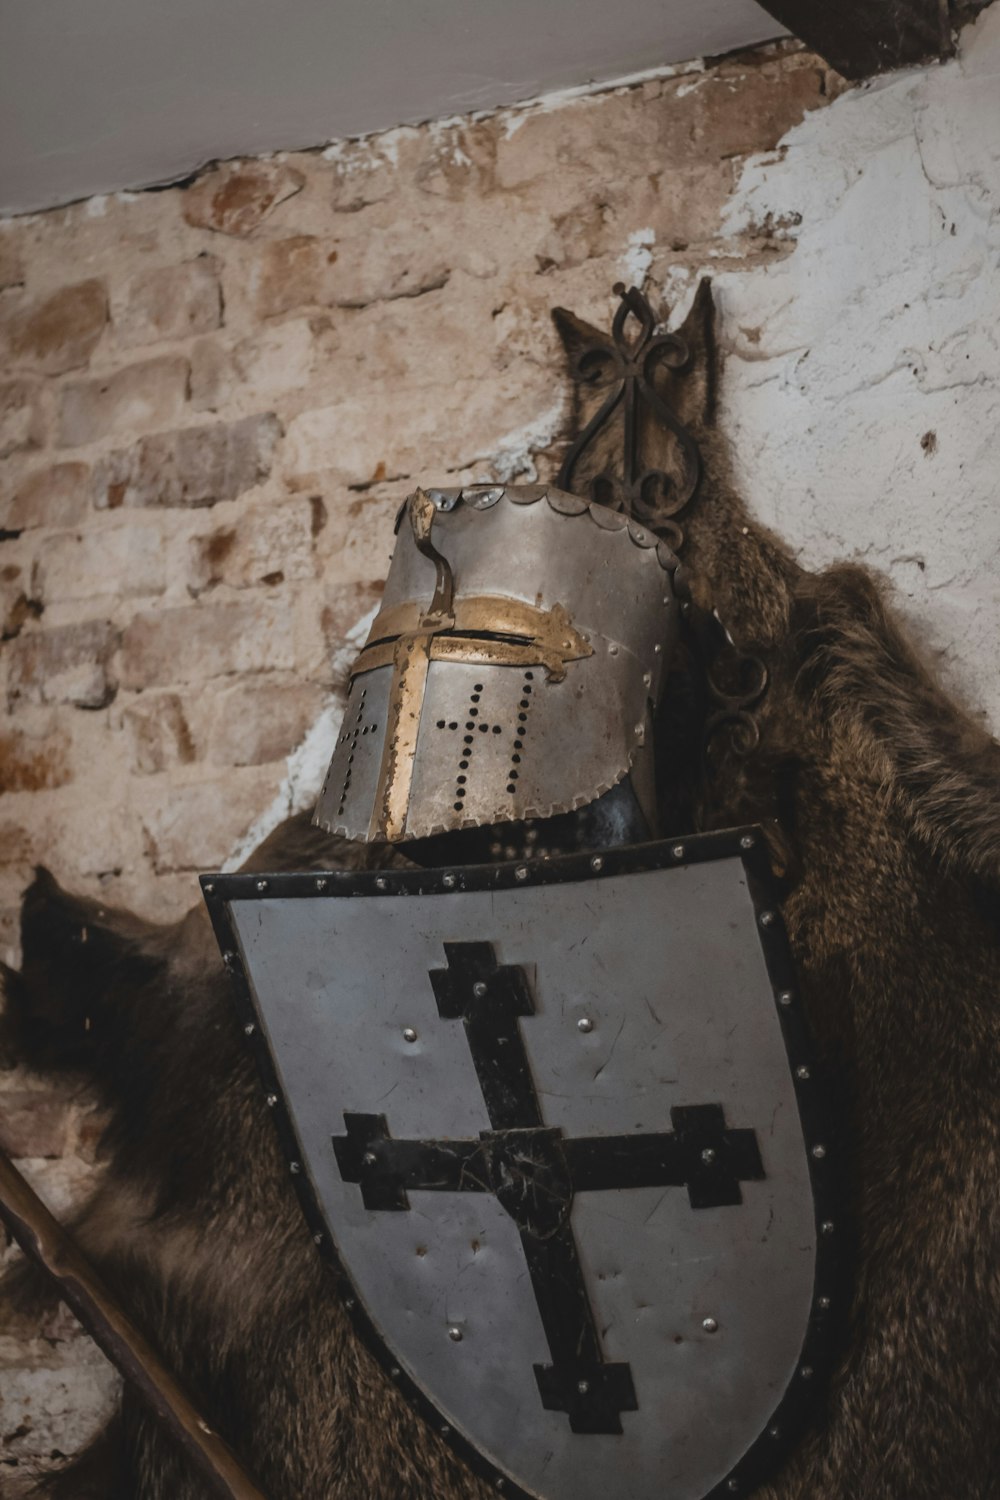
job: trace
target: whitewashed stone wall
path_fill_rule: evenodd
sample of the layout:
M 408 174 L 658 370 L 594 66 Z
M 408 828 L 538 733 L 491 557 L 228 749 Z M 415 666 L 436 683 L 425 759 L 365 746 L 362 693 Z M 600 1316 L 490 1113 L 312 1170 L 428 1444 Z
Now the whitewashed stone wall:
M 197 870 L 237 861 L 261 834 L 316 793 L 336 730 L 345 671 L 380 594 L 396 507 L 413 482 L 553 475 L 567 400 L 548 309 L 558 303 L 606 325 L 616 278 L 635 280 L 682 311 L 700 275 L 713 274 L 721 308 L 722 415 L 749 503 L 814 565 L 856 555 L 885 570 L 951 681 L 1000 724 L 994 429 L 999 397 L 1000 7 L 966 31 L 959 59 L 850 91 L 794 44 L 610 91 L 210 171 L 187 189 L 117 196 L 0 224 L 0 606 L 6 719 L 0 733 L 0 949 L 15 956 L 18 895 L 39 860 L 69 885 L 168 919 L 195 902 Z M 82 1442 L 114 1384 L 104 1365 L 64 1316 L 40 1331 L 8 1317 L 0 1323 L 0 1418 L 8 1475 Z M 16 1068 L 0 1074 L 0 1134 L 49 1200 L 62 1209 L 90 1183 L 98 1123 L 85 1104 Z
M 794 252 L 750 276 L 731 269 L 718 278 L 726 357 L 723 422 L 734 443 L 739 478 L 758 515 L 795 545 L 811 568 L 855 557 L 890 577 L 913 630 L 938 660 L 944 679 L 1000 732 L 1000 7 L 994 6 L 963 34 L 960 56 L 945 66 L 888 77 L 847 93 L 823 114 L 811 114 L 783 138 L 778 150 L 748 161 L 724 214 L 725 231 L 737 241 L 753 223 L 781 225 Z

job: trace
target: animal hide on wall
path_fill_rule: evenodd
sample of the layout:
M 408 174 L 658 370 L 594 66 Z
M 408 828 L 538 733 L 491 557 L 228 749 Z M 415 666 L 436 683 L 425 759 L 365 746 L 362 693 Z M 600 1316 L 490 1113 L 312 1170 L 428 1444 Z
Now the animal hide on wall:
M 771 685 L 757 711 L 761 746 L 748 758 L 718 744 L 707 774 L 700 754 L 698 668 L 683 656 L 668 688 L 662 771 L 670 833 L 759 821 L 766 825 L 805 1006 L 839 1111 L 840 1136 L 831 1147 L 843 1166 L 853 1267 L 852 1297 L 833 1383 L 790 1461 L 758 1494 L 765 1500 L 994 1500 L 1000 1491 L 997 1409 L 1000 1362 L 1000 1075 L 997 902 L 1000 895 L 999 748 L 937 687 L 893 619 L 877 583 L 854 566 L 809 575 L 751 517 L 727 480 L 726 451 L 712 423 L 711 298 L 704 287 L 683 330 L 694 351 L 693 375 L 665 374 L 673 403 L 701 446 L 705 478 L 685 520 L 684 562 L 696 601 L 717 609 L 737 643 L 765 660 Z M 200 907 L 166 928 L 67 894 L 43 871 L 24 898 L 22 972 L 8 975 L 4 1049 L 36 1068 L 86 1072 L 109 1111 L 106 1177 L 75 1227 L 80 1243 L 273 1500 L 483 1500 L 490 1493 L 405 1406 L 389 1381 L 353 1336 L 303 1222 L 242 1040 L 208 919 Z M 126 1392 L 114 1427 L 44 1491 L 65 1500 L 201 1500 L 208 1492 Z M 285 823 L 251 858 L 250 870 L 373 866 L 382 856 L 318 833 L 301 817 Z M 568 347 L 597 334 L 563 313 L 557 319 Z M 22 1268 L 9 1294 L 39 1300 L 46 1291 Z

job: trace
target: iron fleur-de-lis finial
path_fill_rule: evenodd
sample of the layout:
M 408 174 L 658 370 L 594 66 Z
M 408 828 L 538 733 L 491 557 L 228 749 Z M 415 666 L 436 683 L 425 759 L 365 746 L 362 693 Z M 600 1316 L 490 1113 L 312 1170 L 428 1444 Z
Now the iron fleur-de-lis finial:
M 661 534 L 675 552 L 683 542 L 683 532 L 675 519 L 694 496 L 700 477 L 700 454 L 694 438 L 656 389 L 656 370 L 662 365 L 680 374 L 690 363 L 690 350 L 679 333 L 658 332 L 651 306 L 639 289 L 619 283 L 613 289 L 621 300 L 612 324 L 612 342 L 592 340 L 575 355 L 572 374 L 579 383 L 598 388 L 610 387 L 604 401 L 569 449 L 557 479 L 558 487 L 572 492 L 577 463 L 620 404 L 623 408 L 624 446 L 621 476 L 602 469 L 589 482 L 590 498 L 627 514 Z M 643 463 L 642 406 L 676 439 L 679 450 L 679 478 Z M 630 318 L 639 326 L 630 337 Z

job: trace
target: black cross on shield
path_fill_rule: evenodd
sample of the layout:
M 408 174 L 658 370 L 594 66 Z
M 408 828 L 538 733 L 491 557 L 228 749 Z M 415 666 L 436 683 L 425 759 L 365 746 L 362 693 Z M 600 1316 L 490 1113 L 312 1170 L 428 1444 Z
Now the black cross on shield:
M 693 1209 L 741 1204 L 740 1182 L 765 1176 L 753 1129 L 726 1130 L 720 1104 L 671 1107 L 671 1132 L 566 1139 L 560 1129 L 544 1126 L 519 1021 L 535 1011 L 524 969 L 497 965 L 491 943 L 444 943 L 449 968 L 430 972 L 440 1017 L 463 1023 L 492 1127 L 475 1140 L 395 1140 L 389 1133 L 385 1116 L 344 1112 L 346 1133 L 332 1142 L 344 1181 L 360 1184 L 365 1207 L 375 1210 L 409 1210 L 408 1190 L 493 1193 L 517 1226 L 552 1362 L 533 1367 L 543 1407 L 567 1413 L 573 1433 L 620 1433 L 620 1412 L 636 1410 L 637 1400 L 630 1365 L 605 1361 L 570 1222 L 573 1195 L 582 1191 L 685 1186 Z
M 841 1317 L 832 1262 L 840 1226 L 827 1181 L 834 1149 L 819 1103 L 795 985 L 757 830 L 745 829 L 675 843 L 476 870 L 206 877 L 206 893 L 262 1077 L 262 1105 L 273 1113 L 313 1236 L 330 1263 L 355 1326 L 420 1413 L 502 1494 L 546 1500 L 602 1500 L 626 1487 L 633 1500 L 712 1500 L 751 1490 L 793 1439 L 828 1358 L 831 1324 Z

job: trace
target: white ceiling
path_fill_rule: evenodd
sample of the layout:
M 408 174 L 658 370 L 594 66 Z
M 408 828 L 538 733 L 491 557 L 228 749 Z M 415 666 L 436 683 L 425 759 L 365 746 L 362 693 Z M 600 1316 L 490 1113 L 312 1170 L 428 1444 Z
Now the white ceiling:
M 330 140 L 530 98 L 545 92 L 723 52 L 782 34 L 779 25 L 752 0 L 0 0 L 0 212 L 26 211 L 101 193 L 177 180 L 212 159 L 323 144 Z

